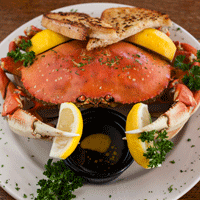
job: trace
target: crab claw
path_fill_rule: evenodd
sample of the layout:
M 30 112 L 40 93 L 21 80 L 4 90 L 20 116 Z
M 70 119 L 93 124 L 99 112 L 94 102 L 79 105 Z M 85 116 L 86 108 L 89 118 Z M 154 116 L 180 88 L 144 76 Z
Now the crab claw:
M 126 133 L 134 134 L 144 132 L 155 130 L 159 131 L 168 127 L 168 118 L 166 116 L 162 115 L 163 116 L 160 116 L 157 120 L 150 124 L 143 127 L 139 129 L 135 129 L 130 131 L 126 131 Z
M 78 135 L 79 134 L 62 131 L 44 123 L 41 121 L 36 117 L 28 112 L 24 110 L 22 110 L 24 106 L 24 103 L 23 98 L 25 95 L 22 91 L 16 88 L 14 84 L 10 81 L 2 69 L 0 67 L 0 91 L 2 95 L 2 96 L 5 100 L 3 106 L 2 116 L 6 116 L 7 117 L 9 126 L 12 131 L 22 136 L 33 138 L 49 138 L 57 136 L 64 136 L 69 137 L 80 136 Z
M 31 138 L 49 138 L 57 136 L 61 136 L 72 137 L 79 136 L 79 135 L 75 133 L 65 132 L 50 126 L 44 123 L 37 119 L 37 118 L 26 111 L 21 109 L 19 109 L 12 114 L 13 115 L 8 115 L 8 123 L 11 130 L 19 135 Z
M 20 70 L 17 69 L 22 66 L 23 62 L 21 61 L 14 62 L 14 59 L 8 56 L 4 58 L 1 58 L 1 68 L 10 73 L 15 75 L 20 76 Z
M 175 82 L 174 85 L 175 92 L 174 93 L 174 100 L 175 102 L 173 106 L 156 120 L 152 123 L 139 129 L 125 132 L 128 133 L 133 133 L 131 134 L 155 130 L 160 131 L 164 129 L 169 133 L 167 134 L 168 138 L 169 139 L 173 138 L 181 129 L 191 116 L 194 109 L 197 105 L 197 103 L 193 94 L 185 85 L 181 84 Z M 200 94 L 198 93 L 198 94 L 200 98 Z
M 39 32 L 43 30 L 41 29 L 40 29 L 32 25 L 31 26 L 26 28 L 24 31 L 25 35 L 29 37 L 32 37 Z
M 0 91 L 3 99 L 5 99 L 6 95 L 6 89 L 10 81 L 6 75 L 5 74 L 3 69 L 1 67 L 0 70 Z
M 11 41 L 9 44 L 9 52 L 14 51 L 16 50 L 17 46 L 18 45 L 14 42 L 16 41 Z
M 178 132 L 183 126 L 187 121 L 191 115 L 191 109 L 187 107 L 186 106 L 185 104 L 181 102 L 178 102 L 166 112 L 162 115 L 156 120 L 152 123 L 139 129 L 128 131 L 125 133 L 129 133 L 133 134 L 138 133 L 155 130 L 160 131 L 164 129 L 168 132 L 167 137 L 168 135 L 168 139 L 170 139 L 175 136 Z
M 4 103 L 3 108 L 2 116 L 7 116 L 9 125 L 11 130 L 16 133 L 22 136 L 33 138 L 48 138 L 58 136 L 64 136 L 71 137 L 78 136 L 78 134 L 74 133 L 67 132 L 59 130 L 51 126 L 46 124 L 41 121 L 36 117 L 32 115 L 28 112 L 24 110 L 22 110 L 23 106 L 21 95 L 21 92 L 16 89 L 14 89 L 14 93 L 12 93 L 12 91 L 8 92 Z
M 11 93 L 11 91 L 8 90 L 14 90 L 13 89 L 11 85 L 12 84 L 10 81 L 10 87 L 9 86 L 7 91 L 11 94 L 7 94 L 9 93 L 7 92 L 6 98 L 4 103 L 3 106 L 2 116 L 8 116 L 6 115 L 11 114 L 13 113 L 19 108 L 23 108 L 23 105 L 21 101 L 20 94 L 16 93 Z
M 177 50 L 175 54 L 173 62 L 174 62 L 174 61 L 176 57 L 176 56 L 180 55 L 184 55 L 185 57 L 184 62 L 186 63 L 193 62 L 193 59 L 196 59 L 197 51 L 197 49 L 186 43 L 181 43 L 178 41 L 174 42 L 175 46 L 176 44 Z
M 182 84 L 177 84 L 173 87 L 175 87 L 174 100 L 176 102 L 181 101 L 179 102 L 183 102 L 186 106 L 191 106 L 193 107 L 197 105 L 197 103 L 194 97 L 193 98 L 193 93 L 191 91 L 186 85 Z
M 177 102 L 176 104 L 165 113 L 164 114 L 168 119 L 168 128 L 166 128 L 166 130 L 168 133 L 168 139 L 170 139 L 174 137 L 181 129 L 186 122 L 187 122 L 191 115 L 193 107 L 187 107 L 184 103 L 180 102 Z
M 183 43 L 178 42 L 180 41 L 175 41 L 174 43 L 177 47 L 178 51 L 181 51 L 185 52 L 186 54 L 186 52 L 191 54 L 191 53 L 195 55 L 197 54 L 197 49 L 190 45 L 191 44 Z M 181 53 L 183 52 L 179 52 Z

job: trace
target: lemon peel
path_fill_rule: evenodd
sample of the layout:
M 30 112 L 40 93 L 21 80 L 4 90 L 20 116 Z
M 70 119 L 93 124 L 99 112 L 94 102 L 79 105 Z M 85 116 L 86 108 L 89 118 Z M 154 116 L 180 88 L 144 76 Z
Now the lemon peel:
M 80 111 L 76 106 L 75 104 L 71 103 L 62 103 L 60 107 L 58 123 L 57 124 L 57 129 L 58 129 L 79 134 L 79 136 L 73 137 L 54 137 L 52 147 L 50 153 L 50 157 L 58 158 L 61 159 L 65 159 L 73 153 L 79 143 L 80 140 L 82 135 L 83 127 L 83 120 L 82 115 Z
M 132 108 L 127 117 L 126 126 L 126 131 L 135 130 L 135 129 L 139 129 L 151 123 L 150 115 L 148 109 L 147 105 L 142 103 L 136 103 Z M 132 156 L 137 163 L 144 168 L 149 169 L 148 164 L 149 166 L 149 160 L 145 157 L 143 155 L 148 147 L 149 147 L 149 144 L 145 142 L 142 142 L 139 138 L 141 134 L 142 133 L 138 133 L 132 134 L 126 133 L 126 137 L 128 145 L 129 150 Z
M 36 55 L 37 55 L 46 51 L 56 46 L 69 40 L 71 39 L 48 29 L 46 29 L 39 32 L 31 38 L 32 45 L 29 49 L 29 51 L 34 51 Z
M 169 37 L 164 33 L 156 29 L 150 28 L 146 29 L 144 29 L 144 30 L 126 39 L 126 41 L 131 42 L 151 50 L 161 55 L 171 61 L 173 60 L 176 51 L 176 47 L 170 37 Z

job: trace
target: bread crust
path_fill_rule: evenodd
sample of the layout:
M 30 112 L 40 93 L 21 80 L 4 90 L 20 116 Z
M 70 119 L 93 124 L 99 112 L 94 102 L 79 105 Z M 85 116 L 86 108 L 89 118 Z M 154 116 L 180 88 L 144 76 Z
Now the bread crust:
M 66 12 L 67 13 L 61 12 L 57 13 L 48 13 L 43 15 L 42 22 L 42 26 L 49 29 L 54 31 L 71 38 L 81 40 L 86 40 L 87 37 L 104 39 L 117 38 L 116 30 L 110 25 L 98 18 L 94 18 L 84 13 Z
M 111 40 L 103 39 L 90 39 L 87 46 L 87 50 L 91 50 L 95 48 L 102 47 L 115 43 L 133 35 L 147 28 L 149 28 L 168 27 L 172 25 L 172 22 L 167 14 L 160 13 L 160 12 L 143 8 L 133 7 L 121 7 L 117 8 L 110 8 L 103 11 L 101 17 L 102 20 L 111 25 L 116 29 L 117 34 L 117 38 L 109 39 Z
M 49 13 L 43 15 L 42 22 L 41 21 L 42 26 L 46 28 L 54 31 L 70 38 L 80 40 L 85 40 L 88 35 L 89 30 L 90 29 L 85 26 L 75 21 L 71 21 L 66 19 L 62 21 L 56 13 Z

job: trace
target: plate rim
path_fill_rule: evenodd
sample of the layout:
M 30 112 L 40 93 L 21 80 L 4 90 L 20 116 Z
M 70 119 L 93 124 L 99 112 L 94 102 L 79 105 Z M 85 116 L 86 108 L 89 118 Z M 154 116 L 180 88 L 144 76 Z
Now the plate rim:
M 103 4 L 108 6 L 109 5 L 122 6 L 135 7 L 131 5 L 122 4 L 118 3 L 98 2 L 99 3 L 95 2 L 93 3 L 80 3 L 72 5 L 62 7 L 55 9 L 50 12 L 53 12 L 64 8 L 68 8 L 78 6 L 85 6 L 89 4 L 92 5 L 90 4 L 96 5 L 100 4 L 104 5 Z M 7 36 L 2 41 L 0 44 L 0 49 L 3 44 L 8 42 L 7 40 L 18 31 L 21 31 L 24 26 L 32 21 L 33 21 L 42 17 L 42 15 L 40 15 L 28 21 L 20 26 Z M 195 180 L 197 181 L 193 181 L 187 189 L 186 192 L 184 189 L 177 198 L 179 198 L 189 191 L 192 188 L 200 181 L 200 176 Z M 12 190 L 8 187 L 2 187 L 3 191 L 4 190 L 12 196 L 14 197 L 12 198 L 18 199 L 19 196 L 15 194 L 18 194 Z M 200 42 L 192 35 L 186 30 L 185 29 L 181 27 L 181 29 L 185 31 L 185 33 L 186 33 L 198 43 Z M 174 22 L 172 23 L 176 24 L 178 27 L 179 25 Z

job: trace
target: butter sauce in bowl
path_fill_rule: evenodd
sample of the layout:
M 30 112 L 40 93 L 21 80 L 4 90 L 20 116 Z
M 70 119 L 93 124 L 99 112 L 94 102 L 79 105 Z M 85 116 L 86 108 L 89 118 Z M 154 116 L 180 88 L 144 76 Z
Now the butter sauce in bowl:
M 132 163 L 133 159 L 128 149 L 126 140 L 122 140 L 123 137 L 125 137 L 125 131 L 126 117 L 120 113 L 114 110 L 105 108 L 92 108 L 82 111 L 83 120 L 84 124 L 82 137 L 80 143 L 77 147 L 73 154 L 64 161 L 67 166 L 76 173 L 84 178 L 87 182 L 94 183 L 105 183 L 111 181 L 115 179 L 127 169 Z

